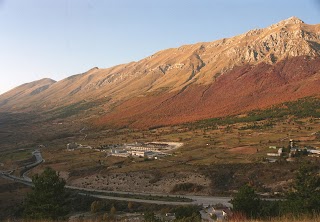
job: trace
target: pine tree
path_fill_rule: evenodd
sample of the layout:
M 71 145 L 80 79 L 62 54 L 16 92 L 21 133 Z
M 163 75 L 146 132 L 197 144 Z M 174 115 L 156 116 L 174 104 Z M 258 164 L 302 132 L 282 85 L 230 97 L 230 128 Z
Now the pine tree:
M 24 217 L 31 219 L 54 219 L 52 220 L 63 219 L 69 212 L 69 207 L 68 194 L 65 189 L 65 185 L 66 183 L 64 179 L 60 178 L 58 173 L 51 168 L 46 168 L 42 174 L 33 176 L 32 181 L 34 185 L 31 192 L 28 194 L 24 204 L 25 207 L 24 212 Z
M 248 217 L 252 218 L 257 216 L 261 200 L 260 199 L 251 186 L 247 185 L 245 185 L 239 189 L 239 191 L 234 197 L 231 201 L 233 208 L 234 211 L 243 213 Z
M 320 177 L 314 172 L 312 168 L 304 166 L 301 166 L 296 176 L 295 182 L 291 191 L 287 195 L 286 200 L 283 205 L 284 210 L 286 213 L 301 214 L 311 214 L 320 212 Z

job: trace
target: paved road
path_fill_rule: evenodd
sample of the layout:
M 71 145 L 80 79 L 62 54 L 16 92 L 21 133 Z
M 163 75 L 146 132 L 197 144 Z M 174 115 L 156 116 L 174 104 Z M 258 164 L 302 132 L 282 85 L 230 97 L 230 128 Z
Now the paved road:
M 28 171 L 32 170 L 35 167 L 42 163 L 44 161 L 41 154 L 40 150 L 36 150 L 32 152 L 32 155 L 35 156 L 36 160 L 37 161 L 33 163 L 25 166 L 25 169 L 28 169 L 23 173 L 22 177 L 27 181 L 32 182 L 32 179 L 26 175 L 30 172 Z
M 192 202 L 186 202 L 168 201 L 153 200 L 139 199 L 131 198 L 119 197 L 109 196 L 94 194 L 90 194 L 91 197 L 95 197 L 101 199 L 108 199 L 124 201 L 133 202 L 149 203 L 152 204 L 170 205 L 188 205 L 195 204 Z M 81 195 L 89 195 L 86 193 L 78 193 Z
M 25 185 L 32 186 L 32 182 L 26 180 L 20 177 L 18 177 L 8 174 L 5 172 L 0 172 L 0 176 L 5 179 L 11 180 L 17 182 L 25 184 Z
M 0 176 L 3 178 L 18 182 L 31 186 L 32 184 L 32 180 L 26 175 L 30 172 L 29 171 L 43 162 L 44 162 L 40 150 L 36 150 L 32 152 L 32 155 L 35 156 L 36 160 L 34 163 L 26 165 L 24 167 L 25 172 L 23 173 L 22 177 L 19 177 L 12 175 L 13 170 L 9 171 L 0 171 Z
M 230 207 L 233 206 L 229 202 L 231 199 L 231 197 L 224 197 L 208 196 L 188 195 L 173 195 L 161 193 L 146 193 L 132 192 L 116 191 L 96 190 L 98 189 L 83 188 L 71 186 L 66 186 L 67 188 L 75 190 L 91 192 L 98 192 L 107 194 L 105 195 L 97 195 L 105 197 L 108 193 L 117 194 L 121 194 L 136 195 L 145 196 L 172 197 L 176 197 L 185 198 L 193 200 L 192 202 L 183 202 L 181 203 L 188 204 L 194 204 L 206 206 L 220 203 Z M 171 203 L 178 203 L 173 201 L 172 201 Z M 127 199 L 131 199 L 132 201 L 132 198 L 125 198 Z M 139 202 L 142 202 L 139 198 Z M 162 202 L 164 201 L 160 201 L 158 202 Z
M 194 196 L 184 195 L 183 197 L 189 198 L 193 200 L 194 201 L 193 204 L 196 204 L 206 206 L 211 205 L 220 204 L 220 203 L 228 207 L 232 207 L 232 204 L 230 203 L 231 197 L 226 197 L 208 196 Z
M 227 206 L 231 206 L 232 205 L 228 202 L 232 199 L 228 197 L 202 196 L 182 195 L 153 194 L 141 193 L 132 192 L 114 191 L 97 190 L 95 189 L 82 188 L 71 186 L 66 186 L 66 188 L 79 191 L 85 191 L 79 194 L 83 195 L 87 195 L 98 198 L 103 199 L 109 199 L 126 201 L 139 202 L 154 204 L 177 205 L 188 205 L 193 204 L 206 206 L 221 203 Z M 191 202 L 166 201 L 154 200 L 150 200 L 130 198 L 110 196 L 107 197 L 108 193 L 119 194 L 137 195 L 144 196 L 149 196 L 172 197 L 180 197 L 194 200 Z M 2 172 L 0 177 L 21 183 L 26 184 L 24 185 L 32 186 L 32 182 L 23 178 L 18 177 Z M 107 193 L 104 195 L 84 193 L 87 192 L 96 192 Z

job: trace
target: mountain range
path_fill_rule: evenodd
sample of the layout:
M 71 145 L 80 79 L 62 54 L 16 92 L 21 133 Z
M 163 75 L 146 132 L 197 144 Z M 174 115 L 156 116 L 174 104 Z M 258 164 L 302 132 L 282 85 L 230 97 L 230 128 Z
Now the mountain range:
M 58 111 L 74 109 L 67 117 L 78 115 L 84 118 L 90 118 L 91 123 L 98 126 L 105 125 L 136 127 L 140 128 L 163 125 L 176 124 L 221 116 L 241 114 L 254 109 L 263 109 L 283 102 L 296 100 L 300 98 L 311 96 L 320 97 L 320 24 L 314 25 L 308 25 L 296 17 L 292 17 L 263 29 L 256 29 L 240 35 L 211 42 L 205 42 L 163 50 L 139 61 L 103 69 L 95 67 L 84 73 L 71 76 L 58 82 L 51 79 L 43 79 L 33 82 L 24 84 L 0 95 L 0 112 L 27 112 L 46 113 L 50 112 L 59 119 Z

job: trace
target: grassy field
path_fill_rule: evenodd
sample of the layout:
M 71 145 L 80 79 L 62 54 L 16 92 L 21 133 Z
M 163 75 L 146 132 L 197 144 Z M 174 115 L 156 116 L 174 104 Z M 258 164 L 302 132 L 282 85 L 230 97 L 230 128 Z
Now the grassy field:
M 32 173 L 40 172 L 45 166 L 50 166 L 66 175 L 68 174 L 75 178 L 95 174 L 126 173 L 142 171 L 147 171 L 151 172 L 156 170 L 162 174 L 167 174 L 175 172 L 191 172 L 200 171 L 205 167 L 211 167 L 217 165 L 224 165 L 227 167 L 233 164 L 239 164 L 262 163 L 267 156 L 267 152 L 277 152 L 269 149 L 269 146 L 287 147 L 289 143 L 289 138 L 294 139 L 300 147 L 310 146 L 315 147 L 320 147 L 320 142 L 315 133 L 320 131 L 320 120 L 316 118 L 298 118 L 289 117 L 289 118 L 274 120 L 263 120 L 252 123 L 247 123 L 239 122 L 231 124 L 222 124 L 215 127 L 201 126 L 204 128 L 199 128 L 195 122 L 193 126 L 187 125 L 164 127 L 151 130 L 132 130 L 128 129 L 112 130 L 110 129 L 97 131 L 93 129 L 88 128 L 81 133 L 74 133 L 72 137 L 58 139 L 45 143 L 46 148 L 42 148 L 42 152 L 43 156 L 46 161 L 43 165 L 34 170 Z M 87 149 L 81 149 L 70 152 L 66 151 L 66 144 L 73 141 L 86 145 L 97 147 L 106 144 L 118 144 L 136 142 L 165 141 L 175 141 L 184 143 L 184 146 L 179 149 L 172 151 L 172 156 L 167 157 L 160 160 L 154 160 L 146 161 L 142 158 L 132 158 L 110 157 L 105 153 Z M 7 163 L 3 168 L 9 167 L 15 162 L 12 160 L 20 160 L 29 156 L 31 150 L 27 149 L 22 151 L 7 152 L 2 154 L 0 160 Z M 291 166 L 281 166 L 292 170 Z M 58 125 L 57 128 L 67 128 L 64 126 Z M 267 125 L 268 123 L 268 127 L 255 127 Z M 314 162 L 316 159 L 309 158 Z M 84 134 L 87 135 L 84 140 Z
M 319 109 L 308 101 L 302 101 L 301 105 L 310 106 L 315 109 L 299 108 L 298 104 L 290 103 L 286 104 L 284 108 L 274 107 L 264 111 L 257 111 L 238 116 L 206 120 L 174 126 L 167 126 L 146 130 L 141 130 L 125 128 L 119 129 L 107 128 L 99 129 L 91 128 L 90 124 L 79 121 L 81 116 L 72 113 L 71 119 L 59 119 L 61 110 L 55 110 L 58 114 L 55 119 L 45 122 L 41 122 L 41 117 L 28 116 L 29 121 L 23 121 L 24 116 L 0 116 L 0 122 L 7 123 L 0 133 L 1 146 L 0 151 L 0 170 L 7 170 L 16 169 L 31 158 L 31 152 L 40 145 L 44 146 L 41 150 L 45 162 L 31 171 L 31 175 L 41 172 L 45 167 L 49 166 L 58 171 L 62 177 L 66 179 L 68 184 L 74 184 L 84 186 L 99 187 L 106 190 L 120 189 L 129 189 L 133 191 L 165 192 L 170 193 L 175 185 L 193 183 L 195 187 L 202 186 L 203 190 L 186 192 L 194 194 L 230 195 L 241 186 L 246 183 L 252 183 L 260 193 L 283 192 L 287 190 L 300 164 L 305 163 L 319 165 L 319 159 L 314 157 L 304 157 L 294 158 L 295 162 L 286 162 L 284 158 L 279 158 L 277 163 L 270 163 L 266 161 L 267 153 L 278 151 L 269 148 L 269 146 L 288 147 L 290 138 L 294 140 L 299 147 L 309 147 L 320 148 L 320 140 L 319 136 L 320 128 Z M 66 144 L 72 142 L 93 147 L 99 147 L 106 144 L 118 144 L 138 142 L 150 142 L 152 141 L 182 142 L 184 145 L 180 148 L 172 151 L 170 156 L 157 160 L 147 160 L 143 158 L 132 158 L 112 157 L 103 152 L 87 149 L 78 149 L 74 151 L 66 151 Z M 2 203 L 8 193 L 3 193 L 0 199 Z M 286 221 L 309 221 L 304 218 L 291 220 Z M 303 110 L 295 116 L 294 110 L 299 109 Z M 3 185 L 3 189 L 9 189 L 7 185 Z
M 0 158 L 0 162 L 11 161 L 20 161 L 29 158 L 31 156 L 32 150 L 30 149 L 18 149 L 20 150 L 10 151 L 2 152 Z
M 213 127 L 204 126 L 198 127 L 199 122 L 184 125 L 163 127 L 150 130 L 134 130 L 125 128 L 117 130 L 110 129 L 96 130 L 86 127 L 83 132 L 79 132 L 84 127 L 79 127 L 71 137 L 61 138 L 45 143 L 46 148 L 41 148 L 45 163 L 34 169 L 31 175 L 42 171 L 44 167 L 49 166 L 57 170 L 70 184 L 83 178 L 82 185 L 99 186 L 97 182 L 92 183 L 92 179 L 96 175 L 103 179 L 99 180 L 105 189 L 114 189 L 110 184 L 121 187 L 121 180 L 132 180 L 138 187 L 163 186 L 168 188 L 164 192 L 170 191 L 176 183 L 190 183 L 192 179 L 176 181 L 172 178 L 177 177 L 177 173 L 181 175 L 190 173 L 205 177 L 209 182 L 203 180 L 195 181 L 199 186 L 204 184 L 206 194 L 218 194 L 229 195 L 244 183 L 255 183 L 258 189 L 264 192 L 281 192 L 287 189 L 300 162 L 308 161 L 317 165 L 317 158 L 305 157 L 297 158 L 295 163 L 284 162 L 270 163 L 265 161 L 268 152 L 277 152 L 268 146 L 287 147 L 289 143 L 289 138 L 294 139 L 300 147 L 310 146 L 319 148 L 320 142 L 315 133 L 320 131 L 320 120 L 316 118 L 295 118 L 291 116 L 287 118 L 263 120 L 252 122 L 240 122 L 217 125 Z M 88 149 L 80 149 L 73 151 L 66 151 L 66 144 L 73 141 L 84 145 L 96 147 L 106 144 L 117 144 L 137 142 L 164 141 L 170 141 L 183 142 L 184 146 L 171 152 L 171 156 L 158 160 L 146 160 L 142 158 L 132 158 L 110 157 L 106 153 Z M 28 156 L 28 151 L 18 153 L 7 154 L 6 160 L 23 158 Z M 145 178 L 146 183 L 139 183 L 139 177 Z M 56 127 L 65 129 L 66 126 L 57 125 Z M 10 167 L 9 161 L 3 168 Z
M 22 184 L 17 183 L 0 178 L 0 221 L 4 221 L 4 218 L 11 214 L 16 209 L 17 209 L 24 199 L 26 195 L 26 193 L 30 191 L 30 187 L 28 187 Z
M 46 148 L 41 148 L 45 163 L 34 169 L 31 174 L 39 173 L 47 166 L 54 168 L 70 183 L 75 180 L 83 178 L 83 184 L 90 184 L 99 177 L 99 180 L 108 180 L 112 177 L 116 177 L 125 184 L 127 180 L 143 181 L 144 177 L 148 177 L 146 184 L 139 184 L 138 187 L 161 186 L 161 181 L 169 181 L 174 186 L 176 182 L 168 177 L 178 177 L 181 173 L 200 175 L 206 178 L 210 182 L 204 186 L 208 194 L 215 195 L 229 195 L 243 184 L 250 182 L 255 186 L 258 192 L 285 191 L 289 186 L 300 162 L 308 161 L 312 164 L 318 164 L 317 158 L 305 157 L 297 158 L 295 163 L 284 162 L 270 163 L 264 162 L 267 152 L 276 152 L 268 146 L 287 147 L 290 138 L 294 139 L 300 147 L 308 146 L 319 147 L 320 143 L 315 133 L 320 131 L 320 120 L 315 118 L 288 118 L 275 121 L 272 127 L 255 128 L 251 123 L 234 123 L 211 128 L 186 127 L 185 125 L 159 128 L 151 130 L 128 130 L 130 129 L 96 131 L 89 128 L 83 132 L 88 135 L 85 139 L 82 133 L 76 133 L 71 137 L 60 139 L 46 143 Z M 134 142 L 165 141 L 172 141 L 183 142 L 184 146 L 176 150 L 172 151 L 172 155 L 160 160 L 146 160 L 142 158 L 131 158 L 111 157 L 104 153 L 89 149 L 80 149 L 73 151 L 66 151 L 66 143 L 73 141 L 86 145 L 97 147 L 104 144 L 117 144 Z M 25 149 L 12 152 L 6 151 L 1 154 L 2 169 L 9 169 L 13 166 L 18 166 L 21 161 L 30 158 L 32 149 Z M 19 198 L 12 199 L 11 191 L 1 194 L 0 200 L 11 199 L 8 205 L 19 203 L 27 190 L 19 187 Z M 269 220 L 274 222 L 283 221 L 306 222 L 311 218 L 277 218 Z M 255 123 L 263 126 L 267 121 L 263 120 Z M 197 185 L 203 185 L 203 183 L 192 180 Z M 100 221 L 100 219 L 89 219 L 86 221 Z M 178 183 L 187 183 L 191 181 L 182 181 Z M 318 217 L 310 221 L 319 221 Z

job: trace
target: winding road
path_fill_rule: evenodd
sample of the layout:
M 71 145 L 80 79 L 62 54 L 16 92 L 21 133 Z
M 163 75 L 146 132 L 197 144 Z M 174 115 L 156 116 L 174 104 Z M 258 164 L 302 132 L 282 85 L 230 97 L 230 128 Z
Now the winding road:
M 32 152 L 32 154 L 36 159 L 37 160 L 33 163 L 25 166 L 25 171 L 22 176 L 26 181 L 32 182 L 32 179 L 26 175 L 30 172 L 29 171 L 43 162 L 44 162 L 44 161 L 41 154 L 40 150 L 36 150 Z
M 103 199 L 109 199 L 126 201 L 147 203 L 154 204 L 177 205 L 188 205 L 193 204 L 206 206 L 221 203 L 228 207 L 232 206 L 230 202 L 231 198 L 229 197 L 204 196 L 190 195 L 172 195 L 157 193 L 141 193 L 135 192 L 113 191 L 109 191 L 93 189 L 76 187 L 72 186 L 66 186 L 66 188 L 79 191 L 79 195 L 87 195 L 98 198 Z M 16 182 L 22 183 L 29 186 L 33 186 L 32 181 L 27 175 L 29 171 L 43 162 L 44 162 L 40 150 L 36 150 L 31 153 L 35 156 L 36 160 L 34 163 L 24 166 L 25 171 L 23 173 L 22 177 L 18 177 L 11 174 L 13 171 L 4 171 L 0 172 L 0 175 L 2 178 L 12 180 Z M 158 197 L 163 197 L 161 198 L 170 197 L 177 197 L 190 199 L 193 200 L 189 202 L 169 201 L 155 200 L 145 199 L 141 199 L 122 197 L 118 197 L 107 194 L 121 194 L 132 195 Z M 101 194 L 92 194 L 92 192 L 98 192 Z

